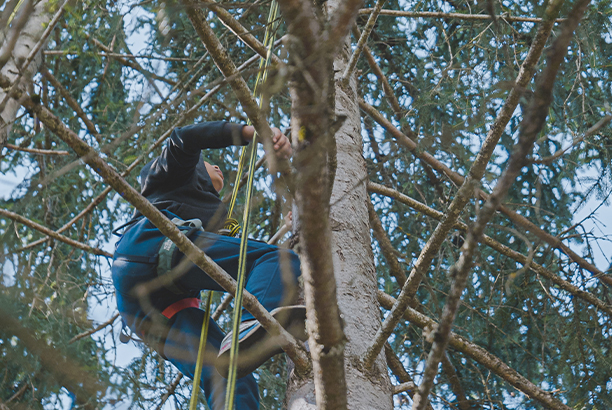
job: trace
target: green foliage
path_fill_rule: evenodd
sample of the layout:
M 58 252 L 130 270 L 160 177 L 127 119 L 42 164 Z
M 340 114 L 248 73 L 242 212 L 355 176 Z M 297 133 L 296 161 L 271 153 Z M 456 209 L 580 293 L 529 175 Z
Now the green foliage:
M 196 90 L 221 78 L 194 31 L 179 1 L 109 2 L 97 0 L 79 3 L 69 10 L 51 36 L 47 49 L 67 52 L 66 56 L 46 55 L 44 63 L 96 126 L 100 138 L 93 137 L 56 89 L 44 77 L 36 76 L 33 89 L 41 96 L 41 102 L 105 156 L 109 163 L 122 173 L 204 95 Z M 363 57 L 359 63 L 359 93 L 402 129 L 412 129 L 418 136 L 419 150 L 427 152 L 465 176 L 514 81 L 535 34 L 535 24 L 446 19 L 380 17 L 368 44 L 399 99 L 403 113 L 395 118 L 378 81 Z M 612 372 L 609 317 L 532 272 L 520 272 L 520 264 L 483 246 L 480 251 L 453 330 L 494 354 L 525 377 L 575 408 L 612 408 Z M 53 241 L 23 250 L 42 234 L 0 217 L 0 303 L 10 307 L 22 325 L 98 379 L 96 407 L 156 408 L 178 372 L 143 345 L 128 364 L 122 364 L 117 324 L 69 345 L 70 339 L 103 321 L 93 313 L 102 305 L 114 310 L 108 261 Z M 525 168 L 506 199 L 511 208 L 576 249 L 583 245 L 586 259 L 592 260 L 592 249 L 604 240 L 573 226 L 575 212 L 590 200 L 606 201 L 611 191 L 612 133 L 606 126 L 549 164 L 533 163 Z M 549 117 L 533 157 L 543 159 L 568 146 L 610 111 L 612 65 L 610 0 L 594 2 L 577 33 L 558 78 Z M 45 156 L 4 149 L 1 172 L 27 172 L 22 184 L 0 206 L 57 231 L 101 194 L 106 185 L 74 156 Z M 457 189 L 445 176 L 427 169 L 369 118 L 363 118 L 364 152 L 371 180 L 387 185 L 444 213 Z M 0 328 L 0 402 L 36 408 L 68 408 L 67 391 L 22 342 Z M 448 352 L 467 397 L 475 407 L 493 409 L 534 409 L 542 407 L 472 359 L 452 349 Z M 536 248 L 534 260 L 570 282 L 611 304 L 609 289 L 557 252 L 497 215 L 486 234 L 524 254 L 530 253 L 525 238 Z M 375 207 L 403 266 L 408 271 L 438 223 L 397 202 L 372 194 Z M 110 248 L 112 228 L 129 219 L 131 208 L 113 192 L 63 234 L 92 246 Z M 459 248 L 448 239 L 435 259 L 416 296 L 428 316 L 439 319 L 450 284 L 449 269 L 459 256 Z M 265 169 L 257 170 L 251 231 L 254 238 L 265 240 L 278 231 L 285 205 L 274 194 Z M 429 347 L 419 328 L 404 322 L 391 338 L 392 346 L 417 382 Z M 531 81 L 499 143 L 482 182 L 485 190 L 492 189 L 509 155 L 534 88 Z M 8 142 L 27 148 L 70 150 L 27 112 L 20 112 Z M 287 378 L 286 360 L 281 354 L 258 370 L 263 409 L 281 409 Z M 186 123 L 209 120 L 246 120 L 229 86 L 221 88 Z M 387 1 L 385 9 L 487 14 L 486 2 L 448 1 Z M 114 53 L 170 57 L 181 60 L 137 59 L 142 68 L 179 85 L 175 88 L 101 54 L 95 40 L 113 48 Z M 253 34 L 262 40 L 269 2 L 261 2 L 243 9 L 229 8 Z M 253 54 L 210 13 L 209 21 L 234 60 L 240 64 Z M 208 160 L 220 166 L 226 177 L 225 195 L 234 181 L 238 154 L 233 148 L 206 153 Z M 494 4 L 495 12 L 521 16 L 542 16 L 545 3 L 500 1 Z M 458 404 L 447 374 L 441 373 L 432 397 L 435 408 L 449 408 Z M 270 116 L 272 124 L 286 128 L 291 107 L 286 88 L 271 101 Z M 373 245 L 381 289 L 397 297 L 399 289 L 375 240 Z M 165 406 L 187 409 L 192 384 L 183 378 Z M 472 200 L 461 218 L 468 223 L 475 217 L 478 205 Z M 136 188 L 141 165 L 125 178 Z M 410 401 L 397 398 L 397 408 L 410 408 Z M 560 15 L 565 18 L 573 5 L 568 1 Z M 144 126 L 137 133 L 127 134 L 133 126 Z M 234 215 L 242 215 L 242 198 Z M 229 315 L 218 322 L 227 327 Z M 246 77 L 252 87 L 253 74 Z

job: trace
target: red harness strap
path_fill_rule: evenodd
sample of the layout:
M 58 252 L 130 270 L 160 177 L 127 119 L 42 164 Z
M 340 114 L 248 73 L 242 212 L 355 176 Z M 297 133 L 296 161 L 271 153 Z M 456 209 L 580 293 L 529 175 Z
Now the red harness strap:
M 162 315 L 169 319 L 170 319 L 179 312 L 185 309 L 190 308 L 200 308 L 200 299 L 196 298 L 186 298 L 178 301 L 172 304 L 166 308 L 162 311 Z

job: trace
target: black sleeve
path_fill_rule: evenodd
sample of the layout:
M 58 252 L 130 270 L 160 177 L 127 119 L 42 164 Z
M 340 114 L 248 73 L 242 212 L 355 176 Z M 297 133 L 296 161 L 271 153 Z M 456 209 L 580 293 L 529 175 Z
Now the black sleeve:
M 200 158 L 201 149 L 209 149 L 222 148 L 234 145 L 245 145 L 249 143 L 242 138 L 242 131 L 243 125 L 230 123 L 223 121 L 217 121 L 215 122 L 207 122 L 174 129 L 169 139 L 167 144 L 163 149 L 155 164 L 159 171 L 168 174 L 165 176 L 173 179 L 178 177 L 187 178 L 194 172 Z

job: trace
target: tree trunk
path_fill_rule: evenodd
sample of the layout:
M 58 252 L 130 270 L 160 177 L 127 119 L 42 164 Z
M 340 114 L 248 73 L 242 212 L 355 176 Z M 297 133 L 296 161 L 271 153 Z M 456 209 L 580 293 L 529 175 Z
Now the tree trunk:
M 19 75 L 21 66 L 44 32 L 52 16 L 47 7 L 48 3 L 46 0 L 41 0 L 34 7 L 32 13 L 23 27 L 15 44 L 11 54 L 6 63 L 1 69 L 0 73 L 12 82 L 16 81 Z M 9 98 L 4 106 L 0 111 L 0 147 L 4 146 L 6 142 L 14 120 L 21 105 L 19 102 Z M 30 84 L 32 77 L 37 71 L 42 59 L 40 53 L 29 65 L 21 77 L 21 83 L 24 85 Z M 6 43 L 11 40 L 8 38 L 2 38 L 2 54 L 6 51 L 11 52 L 11 50 L 5 50 Z M 5 91 L 0 88 L 0 107 L 6 96 Z
M 367 180 L 366 165 L 362 153 L 361 123 L 357 101 L 355 75 L 345 89 L 340 86 L 340 78 L 348 61 L 350 49 L 346 43 L 334 60 L 333 70 L 335 74 L 335 112 L 337 116 L 346 116 L 345 122 L 335 135 L 337 157 L 337 165 L 331 199 L 330 222 L 332 234 L 332 260 L 337 289 L 337 296 L 347 341 L 345 347 L 345 375 L 349 409 L 393 409 L 392 392 L 385 359 L 382 353 L 378 356 L 372 369 L 364 372 L 359 364 L 365 351 L 381 324 L 379 307 L 376 295 L 377 281 L 372 252 L 368 219 L 366 184 Z M 289 410 L 316 409 L 315 388 L 312 378 L 299 378 L 292 373 L 287 390 L 286 403 Z

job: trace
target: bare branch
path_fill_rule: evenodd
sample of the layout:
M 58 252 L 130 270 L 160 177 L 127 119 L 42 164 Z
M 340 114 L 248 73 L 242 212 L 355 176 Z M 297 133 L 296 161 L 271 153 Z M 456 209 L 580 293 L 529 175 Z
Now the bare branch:
M 500 243 L 487 235 L 483 235 L 482 242 L 498 252 L 513 259 L 521 264 L 526 265 L 535 272 L 541 275 L 554 283 L 562 289 L 596 307 L 607 314 L 612 318 L 612 306 L 608 305 L 603 301 L 592 294 L 581 289 L 569 282 L 561 278 L 551 271 L 533 261 L 528 265 L 529 259 L 528 257 Z M 429 207 L 393 189 L 372 182 L 368 182 L 368 191 L 393 198 L 430 217 L 437 220 L 443 220 L 444 214 Z M 464 222 L 456 221 L 454 228 L 467 233 L 468 227 Z
M 66 156 L 71 154 L 68 151 L 58 150 L 51 150 L 39 149 L 27 148 L 18 146 L 11 144 L 5 144 L 5 147 L 13 150 L 26 152 L 35 154 L 40 155 L 47 155 Z
M 99 144 L 101 142 L 101 137 L 92 121 L 90 120 L 82 109 L 80 105 L 74 100 L 70 94 L 56 78 L 52 74 L 47 68 L 43 66 L 40 71 L 45 77 L 61 95 L 65 99 L 67 103 L 75 112 L 79 118 L 83 121 L 91 135 L 95 137 Z
M 459 377 L 456 370 L 446 352 L 442 359 L 442 365 L 443 369 L 447 376 L 452 389 L 457 399 L 458 406 L 460 410 L 469 410 L 473 408 L 467 399 Z
M 207 22 L 206 16 L 201 9 L 187 9 L 187 13 L 197 33 L 219 69 L 228 80 L 234 92 L 263 142 L 265 151 L 268 153 L 274 152 L 272 140 L 272 131 L 266 119 L 264 114 L 259 108 L 255 99 L 243 78 L 239 75 L 233 62 Z M 267 159 L 271 173 L 276 173 L 281 169 L 279 162 L 274 155 L 268 155 Z M 184 0 L 183 3 L 189 8 L 194 4 L 190 0 Z M 286 169 L 289 164 L 285 163 L 282 169 Z
M 71 344 L 79 340 L 89 336 L 113 324 L 115 320 L 119 317 L 119 313 L 117 313 L 113 316 L 107 321 L 101 324 L 95 328 L 79 334 L 73 337 L 67 344 Z
M 386 360 L 389 368 L 397 378 L 401 384 L 393 386 L 393 394 L 399 394 L 405 391 L 412 399 L 418 388 L 411 376 L 405 369 L 402 363 L 393 350 L 389 343 L 385 343 L 384 347 Z M 428 405 L 428 410 L 433 410 L 432 406 Z
M 378 0 L 365 26 L 363 31 L 359 37 L 357 44 L 350 58 L 341 80 L 343 84 L 347 84 L 356 66 L 361 53 L 364 48 L 376 22 L 378 16 L 386 0 Z
M 487 21 L 492 20 L 492 16 L 489 14 L 481 14 L 477 15 L 471 14 L 454 13 L 432 12 L 414 12 L 410 11 L 388 10 L 380 10 L 380 15 L 399 17 L 428 18 L 459 19 L 457 20 L 476 20 Z M 505 13 L 495 17 L 497 17 L 509 22 L 528 22 L 539 23 L 545 20 L 541 18 L 521 17 L 511 16 Z M 375 9 L 369 8 L 365 8 L 358 11 L 360 15 L 372 13 Z M 559 23 L 565 21 L 565 19 L 555 19 L 554 22 Z
M 167 57 L 151 55 L 143 55 L 125 54 L 109 52 L 100 52 L 92 54 L 103 57 L 114 57 L 124 59 L 139 59 L 137 58 L 176 62 L 182 62 L 195 63 L 199 61 L 198 59 L 187 58 Z M 67 50 L 46 50 L 42 53 L 47 56 L 64 56 L 71 55 L 82 56 L 84 53 L 77 53 L 73 51 Z
M 560 149 L 552 155 L 545 158 L 532 160 L 534 164 L 542 164 L 549 165 L 557 159 L 564 155 L 568 151 L 575 146 L 579 144 L 585 140 L 585 139 L 594 134 L 609 123 L 612 119 L 612 115 L 607 115 L 601 119 L 594 125 L 590 128 L 581 136 L 573 140 L 571 145 L 564 149 Z
M 173 86 L 176 85 L 176 82 L 167 78 L 158 75 L 145 69 L 134 59 L 129 60 L 122 57 L 113 57 L 118 61 L 125 66 L 132 68 L 140 73 L 144 76 L 147 81 L 160 97 L 163 99 L 164 97 L 159 88 L 153 80 L 158 80 L 164 82 Z M 91 39 L 94 43 L 94 44 L 108 53 L 113 55 L 113 50 L 105 45 L 95 38 L 86 33 L 87 38 Z
M 369 47 L 364 44 L 363 52 L 369 65 L 371 69 L 380 81 L 382 85 L 383 91 L 386 97 L 387 101 L 390 105 L 393 110 L 396 117 L 400 115 L 401 109 L 399 102 L 387 78 L 382 71 L 375 59 Z M 359 29 L 355 24 L 353 27 L 353 35 L 357 38 L 361 38 L 361 34 Z
M 553 88 L 557 73 L 567 53 L 568 46 L 590 0 L 578 0 L 570 16 L 562 26 L 561 32 L 550 47 L 546 66 L 538 82 L 529 108 L 521 124 L 518 142 L 513 148 L 509 161 L 491 194 L 481 209 L 474 225 L 468 234 L 458 261 L 450 270 L 453 280 L 439 324 L 435 332 L 434 341 L 429 354 L 418 393 L 414 399 L 413 410 L 424 410 L 437 372 L 439 364 L 448 343 L 448 339 L 460 300 L 473 264 L 473 258 L 478 244 L 488 223 L 493 217 L 523 167 L 528 164 L 528 155 L 532 152 L 537 136 L 544 126 L 552 100 Z
M 166 393 L 163 395 L 160 402 L 156 408 L 156 410 L 161 410 L 167 400 L 175 391 L 183 377 L 184 377 L 182 373 L 179 372 L 177 376 L 173 381 L 170 386 L 168 386 Z
M 52 238 L 58 240 L 74 247 L 96 255 L 99 255 L 108 257 L 112 257 L 111 254 L 103 250 L 96 248 L 90 246 L 66 237 L 59 234 L 50 229 L 43 226 L 22 216 L 7 210 L 0 208 L 0 215 L 7 217 L 17 222 L 39 231 Z
M 222 5 L 213 1 L 207 2 L 206 6 L 215 13 L 221 22 L 233 33 L 249 47 L 255 52 L 265 59 L 268 53 L 266 46 L 263 44 L 235 19 L 232 14 L 225 9 L 226 4 Z M 273 63 L 278 64 L 282 61 L 278 58 L 273 52 L 270 56 Z
M 389 267 L 389 272 L 396 280 L 400 288 L 406 283 L 406 276 L 402 267 L 397 258 L 396 251 L 388 237 L 386 232 L 370 200 L 367 201 L 370 226 L 374 233 L 374 236 L 378 242 Z
M 497 357 L 488 352 L 487 350 L 469 341 L 463 337 L 451 332 L 449 336 L 449 345 L 456 350 L 465 354 L 491 371 L 517 389 L 532 398 L 536 399 L 545 406 L 551 409 L 560 410 L 571 410 L 571 408 L 565 405 L 558 400 L 554 398 L 552 393 L 543 390 L 521 375 Z M 429 328 L 430 329 L 436 328 L 437 324 L 434 320 L 419 312 L 415 309 L 408 307 L 403 314 L 404 319 L 417 326 L 423 329 Z M 389 309 L 396 304 L 396 300 L 391 296 L 381 291 L 378 291 L 378 299 L 380 304 L 387 309 Z

